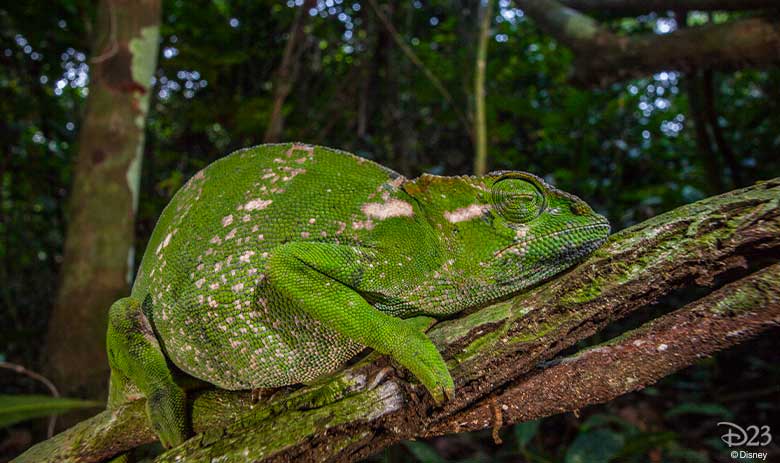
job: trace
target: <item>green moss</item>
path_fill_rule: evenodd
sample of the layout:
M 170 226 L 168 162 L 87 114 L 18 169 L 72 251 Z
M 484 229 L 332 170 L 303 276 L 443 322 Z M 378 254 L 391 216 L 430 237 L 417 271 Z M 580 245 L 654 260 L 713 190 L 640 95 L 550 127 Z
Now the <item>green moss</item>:
M 533 330 L 523 331 L 518 335 L 513 337 L 510 341 L 512 343 L 521 343 L 535 341 L 545 336 L 551 332 L 561 324 L 549 322 L 540 324 Z
M 450 321 L 444 322 L 434 327 L 429 334 L 429 338 L 438 346 L 450 344 L 466 336 L 470 332 L 478 327 L 496 323 L 500 321 L 509 319 L 514 313 L 511 301 L 507 301 L 490 306 L 482 309 L 465 317 Z
M 569 293 L 559 300 L 563 304 L 581 304 L 592 300 L 599 296 L 602 292 L 602 288 L 603 282 L 599 279 L 594 279 L 591 281 L 586 283 L 576 290 Z
M 397 408 L 401 403 L 395 383 L 386 383 L 372 390 L 365 390 L 345 397 L 341 400 L 318 408 L 293 410 L 282 413 L 270 420 L 263 413 L 247 415 L 224 430 L 210 433 L 204 433 L 202 439 L 193 439 L 161 456 L 157 461 L 162 462 L 172 462 L 186 455 L 191 461 L 208 460 L 219 457 L 227 461 L 250 461 L 261 460 L 286 449 L 304 442 L 309 437 L 321 431 L 322 423 L 327 422 L 329 426 L 337 426 L 361 419 L 372 419 Z M 367 430 L 339 441 L 335 444 L 337 448 L 343 448 L 367 436 Z M 351 382 L 347 379 L 343 384 Z
M 506 335 L 508 328 L 508 323 L 504 323 L 501 327 L 487 334 L 480 336 L 467 346 L 460 351 L 455 357 L 455 361 L 458 363 L 462 363 L 478 355 L 483 354 L 484 348 L 487 345 L 494 345 L 502 337 Z

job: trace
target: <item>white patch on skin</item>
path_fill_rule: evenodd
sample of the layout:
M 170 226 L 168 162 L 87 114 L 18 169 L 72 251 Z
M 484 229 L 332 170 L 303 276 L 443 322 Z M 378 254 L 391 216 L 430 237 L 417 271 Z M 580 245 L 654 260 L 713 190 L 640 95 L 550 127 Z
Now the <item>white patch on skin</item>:
M 225 216 L 222 220 L 222 226 L 225 227 L 229 226 L 233 222 L 233 218 L 232 213 L 231 215 Z
M 367 203 L 362 205 L 361 210 L 367 217 L 383 220 L 395 217 L 411 217 L 414 213 L 412 205 L 405 201 L 394 199 L 390 199 L 385 203 Z
M 486 211 L 490 210 L 491 206 L 483 204 L 473 204 L 468 206 L 451 211 L 444 211 L 444 217 L 451 223 L 457 223 L 465 221 L 468 221 L 481 216 Z
M 238 229 L 234 228 L 225 236 L 225 240 L 229 240 L 233 238 L 235 235 Z
M 232 286 L 232 290 L 235 292 L 239 292 L 244 289 L 242 288 L 244 287 L 243 283 L 238 283 Z
M 292 156 L 295 151 L 304 151 L 310 155 L 314 152 L 314 147 L 303 144 L 294 143 L 285 153 L 288 158 Z
M 520 225 L 516 230 L 516 239 L 519 240 L 525 238 L 528 232 L 529 228 L 527 225 Z
M 244 210 L 248 211 L 265 209 L 267 207 L 272 203 L 272 200 L 255 199 L 250 201 L 243 206 Z
M 249 263 L 251 257 L 256 254 L 255 253 L 254 251 L 248 250 L 241 255 L 239 259 L 242 262 Z
M 357 221 L 352 223 L 352 229 L 357 230 L 364 229 L 368 230 L 372 230 L 374 227 L 374 225 L 371 219 L 369 219 L 365 221 Z
M 219 236 L 215 236 L 209 241 L 212 243 L 217 245 L 221 243 L 221 239 Z
M 301 237 L 305 239 L 308 238 L 309 238 L 310 235 L 309 232 L 301 232 Z
M 317 221 L 316 220 L 315 218 L 310 218 L 308 222 L 310 223 L 308 224 L 313 224 Z
M 163 249 L 169 245 L 172 237 L 175 234 L 177 230 L 175 228 L 173 231 L 168 234 L 160 244 L 156 250 L 156 254 L 159 254 L 161 251 Z
M 204 283 L 205 283 L 205 279 L 203 277 L 195 282 L 195 284 L 197 288 L 201 288 Z
M 210 285 L 210 289 L 213 290 L 217 290 L 219 287 L 220 286 L 219 283 L 213 283 Z

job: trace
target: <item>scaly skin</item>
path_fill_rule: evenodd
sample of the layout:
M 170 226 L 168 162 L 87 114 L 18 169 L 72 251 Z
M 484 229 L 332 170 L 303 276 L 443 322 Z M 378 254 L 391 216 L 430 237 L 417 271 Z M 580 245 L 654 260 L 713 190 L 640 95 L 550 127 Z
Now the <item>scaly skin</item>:
M 442 177 L 425 175 L 411 181 L 373 162 L 339 151 L 299 144 L 279 144 L 240 150 L 214 163 L 195 175 L 175 196 L 163 212 L 152 235 L 130 297 L 117 301 L 111 308 L 107 347 L 112 370 L 109 407 L 141 395 L 147 396 L 149 417 L 164 446 L 178 445 L 187 436 L 184 396 L 171 371 L 176 370 L 226 389 L 271 388 L 312 381 L 334 371 L 366 346 L 388 355 L 410 370 L 440 403 L 454 394 L 454 385 L 442 357 L 420 328 L 419 316 L 445 317 L 469 307 L 508 297 L 573 265 L 601 244 L 609 234 L 609 224 L 580 199 L 551 187 L 532 175 L 519 172 L 499 172 L 480 177 Z

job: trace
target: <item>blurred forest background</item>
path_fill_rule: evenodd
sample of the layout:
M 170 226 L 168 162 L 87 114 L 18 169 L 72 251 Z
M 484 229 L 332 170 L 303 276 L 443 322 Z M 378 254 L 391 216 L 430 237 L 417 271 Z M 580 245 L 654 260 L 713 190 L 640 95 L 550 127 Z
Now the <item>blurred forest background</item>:
M 157 218 L 173 194 L 195 172 L 232 150 L 269 141 L 298 141 L 340 148 L 377 161 L 410 177 L 426 172 L 451 176 L 501 168 L 530 171 L 585 199 L 619 230 L 674 207 L 780 174 L 780 24 L 776 1 L 687 0 L 683 1 L 562 1 L 580 11 L 565 10 L 555 1 L 466 0 L 385 2 L 381 0 L 189 1 L 53 1 L 7 2 L 0 7 L 0 334 L 1 387 L 4 394 L 49 393 L 45 386 L 30 376 L 9 371 L 15 364 L 47 375 L 63 395 L 103 400 L 108 377 L 103 350 L 106 314 L 111 301 L 124 294 Z M 780 365 L 776 339 L 768 335 L 691 367 L 646 389 L 601 406 L 503 429 L 503 445 L 495 445 L 489 432 L 404 443 L 373 457 L 373 461 L 643 461 L 730 461 L 715 424 L 720 420 L 757 425 L 780 422 Z M 0 460 L 45 437 L 45 426 L 35 421 L 0 429 Z

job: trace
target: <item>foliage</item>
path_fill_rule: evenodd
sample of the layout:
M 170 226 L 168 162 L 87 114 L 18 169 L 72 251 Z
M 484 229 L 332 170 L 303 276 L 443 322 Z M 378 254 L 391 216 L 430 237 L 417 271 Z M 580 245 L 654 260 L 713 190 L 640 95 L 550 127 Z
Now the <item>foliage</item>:
M 586 199 L 609 217 L 616 230 L 702 196 L 711 189 L 691 122 L 686 74 L 670 71 L 596 90 L 575 88 L 566 82 L 573 59 L 568 51 L 537 29 L 510 1 L 499 0 L 489 48 L 486 89 L 489 162 L 492 169 L 520 169 L 534 172 Z M 68 208 L 67 201 L 81 113 L 89 79 L 89 37 L 95 4 L 82 0 L 62 0 L 54 8 L 50 2 L 7 2 L 0 7 L 0 111 L 2 115 L 0 174 L 0 352 L 19 364 L 36 365 L 57 283 Z M 148 127 L 137 232 L 137 249 L 142 250 L 162 208 L 181 184 L 197 170 L 231 150 L 261 142 L 271 107 L 272 82 L 298 1 L 214 0 L 210 2 L 165 1 L 161 49 Z M 286 104 L 285 138 L 342 148 L 381 162 L 411 177 L 425 172 L 440 174 L 468 174 L 472 164 L 472 141 L 450 105 L 394 45 L 392 38 L 364 1 L 318 1 L 307 24 L 298 80 Z M 650 450 L 634 445 L 634 436 L 652 443 L 668 457 L 721 449 L 706 443 L 717 431 L 687 433 L 692 418 L 715 421 L 730 412 L 738 419 L 778 410 L 764 395 L 757 405 L 720 404 L 714 383 L 733 394 L 743 387 L 727 371 L 768 384 L 777 384 L 778 368 L 756 353 L 771 351 L 743 350 L 703 364 L 638 395 L 640 402 L 667 412 L 654 421 L 655 431 L 642 431 L 609 418 L 586 417 L 583 425 L 568 417 L 554 417 L 535 424 L 521 424 L 506 432 L 514 442 L 503 447 L 503 458 L 520 453 L 529 461 L 557 461 L 586 451 L 590 434 L 622 442 L 615 456 L 639 459 Z M 715 74 L 716 118 L 741 167 L 743 184 L 780 175 L 780 68 Z M 426 66 L 439 77 L 464 112 L 471 113 L 471 83 L 477 31 L 477 0 L 417 1 L 383 3 L 390 20 Z M 674 23 L 670 16 L 653 14 L 610 21 L 610 29 L 623 34 L 657 31 Z M 453 438 L 448 445 L 469 454 L 492 454 L 489 434 Z M 632 407 L 619 401 L 601 410 L 601 415 L 617 417 Z M 30 387 L 1 378 L 0 387 L 21 392 Z M 423 455 L 425 442 L 408 445 L 413 454 Z M 723 188 L 734 187 L 734 179 L 722 171 Z M 726 21 L 731 14 L 717 14 L 715 21 Z M 708 22 L 706 15 L 698 15 L 694 22 Z M 672 395 L 668 401 L 653 392 Z
M 102 407 L 104 405 L 99 402 L 79 400 L 70 398 L 35 395 L 0 395 L 0 428 L 4 428 L 20 422 L 40 417 L 63 413 L 73 409 Z

